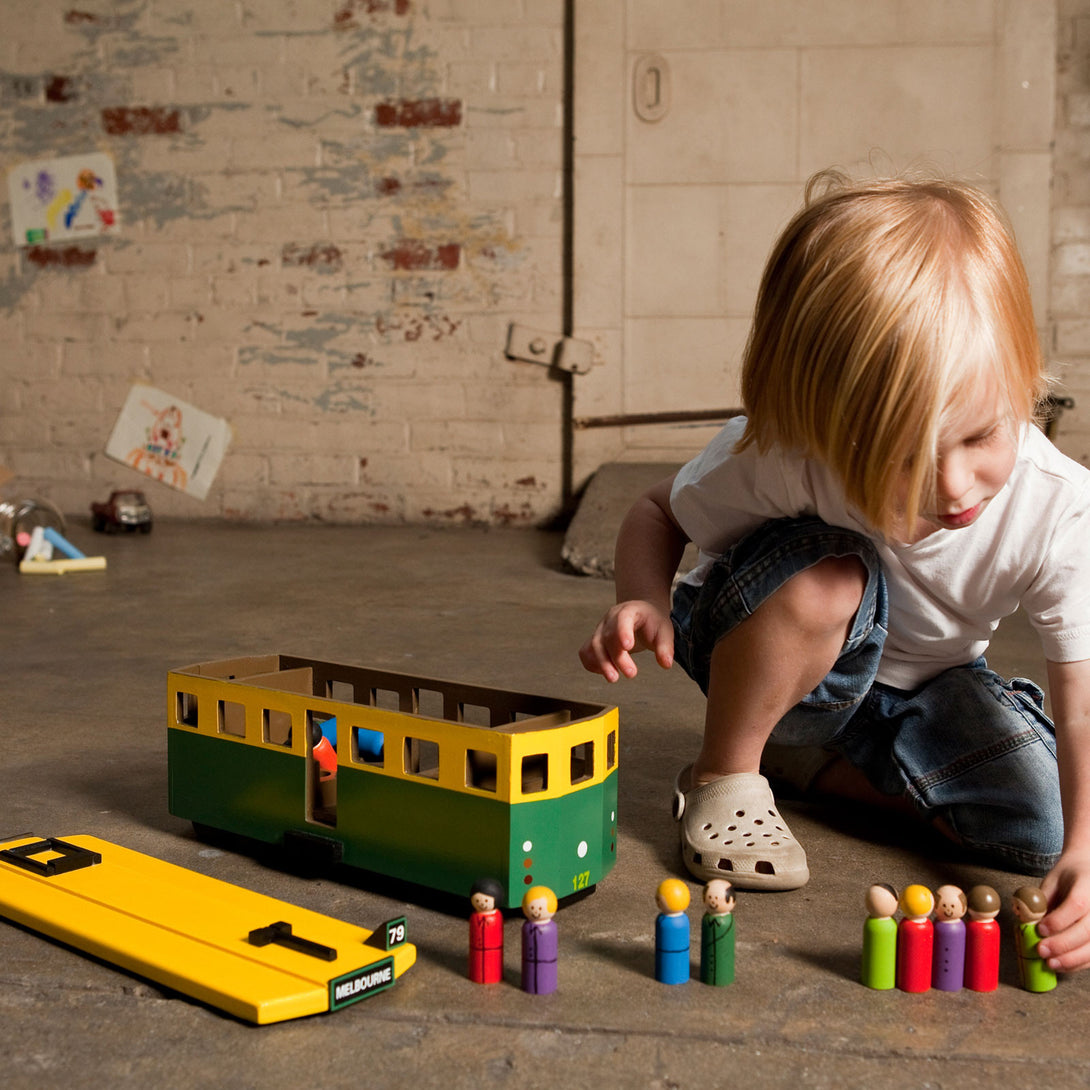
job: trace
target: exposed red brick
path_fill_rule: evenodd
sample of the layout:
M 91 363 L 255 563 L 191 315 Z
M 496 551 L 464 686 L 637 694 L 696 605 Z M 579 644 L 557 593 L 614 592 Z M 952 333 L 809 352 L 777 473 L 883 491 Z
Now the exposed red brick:
M 391 13 L 398 16 L 404 16 L 409 12 L 411 5 L 410 0 L 346 0 L 334 14 L 334 29 L 339 30 L 351 29 L 357 26 L 356 17 L 360 14 L 373 16 Z
M 115 107 L 102 109 L 102 122 L 105 132 L 111 135 L 162 135 L 180 133 L 182 129 L 181 122 L 181 114 L 179 110 L 165 107 Z
M 88 267 L 94 263 L 97 253 L 96 249 L 88 249 L 72 245 L 61 247 L 31 246 L 26 250 L 26 260 L 42 268 L 75 268 Z
M 428 127 L 456 127 L 462 123 L 462 103 L 461 99 L 427 98 L 414 100 L 404 99 L 376 104 L 375 115 L 375 124 L 382 128 L 399 127 L 405 128 Z
M 62 103 L 71 101 L 78 97 L 77 87 L 75 81 L 71 77 L 54 75 L 47 78 L 45 85 L 45 97 L 47 101 Z
M 500 524 L 509 526 L 518 523 L 527 523 L 534 519 L 535 515 L 529 505 L 525 505 L 520 509 L 516 510 L 511 508 L 508 504 L 497 505 L 493 512 L 493 521 Z
M 75 9 L 71 9 L 64 14 L 64 22 L 69 25 L 75 25 L 91 23 L 95 23 L 99 21 L 98 16 L 90 12 Z
M 286 267 L 303 267 L 322 268 L 329 270 L 341 268 L 344 253 L 332 243 L 319 243 L 308 245 L 288 243 L 283 246 L 281 254 L 281 264 Z
M 447 271 L 457 269 L 460 260 L 461 246 L 457 243 L 453 243 L 431 246 L 420 240 L 403 239 L 398 241 L 391 249 L 382 252 L 380 256 L 395 270 L 406 271 L 430 270 Z
M 404 180 L 395 176 L 388 176 L 375 180 L 375 190 L 378 196 L 395 196 L 402 192 L 425 195 L 442 193 L 453 184 L 451 179 L 428 175 Z
M 454 508 L 443 510 L 427 508 L 421 512 L 424 517 L 432 520 L 445 519 L 451 521 L 473 522 L 478 519 L 476 510 L 467 503 Z

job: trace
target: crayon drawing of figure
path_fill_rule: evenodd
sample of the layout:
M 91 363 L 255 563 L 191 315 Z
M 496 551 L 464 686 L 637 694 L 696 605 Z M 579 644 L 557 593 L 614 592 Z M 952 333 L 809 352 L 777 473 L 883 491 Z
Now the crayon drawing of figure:
M 147 440 L 144 446 L 133 449 L 126 458 L 127 464 L 153 478 L 168 483 L 177 488 L 185 488 L 187 481 L 187 472 L 178 462 L 186 439 L 182 433 L 182 415 L 180 409 L 172 405 L 158 411 L 144 401 L 145 406 L 154 413 L 153 423 L 146 430 Z

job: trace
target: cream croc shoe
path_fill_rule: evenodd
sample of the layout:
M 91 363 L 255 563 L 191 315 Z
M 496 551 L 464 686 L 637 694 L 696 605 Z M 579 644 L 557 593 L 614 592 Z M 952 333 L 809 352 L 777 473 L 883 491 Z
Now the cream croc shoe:
M 780 815 L 767 780 L 758 773 L 731 774 L 687 791 L 681 785 L 688 782 L 691 770 L 689 765 L 679 773 L 674 786 L 674 818 L 678 821 L 684 863 L 692 875 L 705 882 L 713 878 L 725 878 L 741 889 L 791 890 L 803 886 L 809 877 L 805 853 Z

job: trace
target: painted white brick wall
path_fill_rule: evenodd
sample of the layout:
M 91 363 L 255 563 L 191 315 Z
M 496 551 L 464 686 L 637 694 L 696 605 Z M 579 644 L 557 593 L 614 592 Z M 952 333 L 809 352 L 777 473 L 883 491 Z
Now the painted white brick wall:
M 204 503 L 146 481 L 156 514 L 201 517 L 538 525 L 555 515 L 561 503 L 562 387 L 542 368 L 503 358 L 508 322 L 561 330 L 562 0 L 369 0 L 226 2 L 222 0 L 90 0 L 77 6 L 0 0 L 0 159 L 6 164 L 96 150 L 112 153 L 118 174 L 123 231 L 115 238 L 16 250 L 6 200 L 0 220 L 0 462 L 17 474 L 5 494 L 48 498 L 75 514 L 116 485 L 139 485 L 142 478 L 101 453 L 132 382 L 148 382 L 229 420 L 235 434 L 217 481 Z
M 1090 0 L 1059 0 L 1056 129 L 1054 163 L 1050 313 L 1054 367 L 1061 384 L 1056 393 L 1073 399 L 1075 408 L 1063 411 L 1053 430 L 1054 441 L 1066 454 L 1090 466 Z
M 118 169 L 123 230 L 117 238 L 30 249 L 14 247 L 5 190 L 0 197 L 0 460 L 17 474 L 4 495 L 44 497 L 77 514 L 113 487 L 141 481 L 101 452 L 132 382 L 150 382 L 231 421 L 234 439 L 213 490 L 204 503 L 149 483 L 157 514 L 203 517 L 540 524 L 555 515 L 561 502 L 562 387 L 541 368 L 505 360 L 502 349 L 510 320 L 559 331 L 561 320 L 563 0 L 261 0 L 89 0 L 77 5 L 0 0 L 0 164 L 101 149 L 112 153 Z M 1060 38 L 1049 320 L 1053 359 L 1076 409 L 1063 413 L 1054 436 L 1064 451 L 1090 465 L 1090 0 L 1057 0 Z

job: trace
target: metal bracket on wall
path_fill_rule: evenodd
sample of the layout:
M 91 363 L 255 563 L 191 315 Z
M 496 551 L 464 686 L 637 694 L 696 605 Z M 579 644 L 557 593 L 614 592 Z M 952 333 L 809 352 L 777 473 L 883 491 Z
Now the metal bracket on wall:
M 594 348 L 591 342 L 538 330 L 513 322 L 509 327 L 505 354 L 508 358 L 536 363 L 574 374 L 586 374 L 594 364 Z

